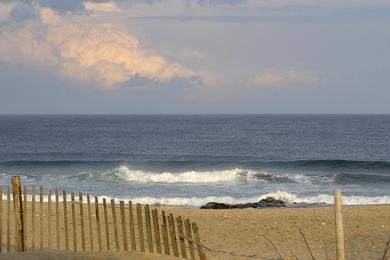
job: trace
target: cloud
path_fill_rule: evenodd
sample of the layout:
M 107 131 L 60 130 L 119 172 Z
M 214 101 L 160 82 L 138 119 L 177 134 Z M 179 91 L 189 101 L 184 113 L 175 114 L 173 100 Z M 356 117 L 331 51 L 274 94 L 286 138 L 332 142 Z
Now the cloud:
M 257 74 L 254 78 L 254 82 L 255 86 L 262 88 L 267 88 L 284 87 L 310 85 L 318 82 L 319 78 L 317 74 L 309 70 L 299 68 L 291 69 L 285 69 L 269 68 L 271 69 L 266 69 Z
M 0 3 L 0 22 L 7 21 L 10 16 L 13 9 L 16 6 L 16 2 L 11 2 L 7 3 Z
M 161 55 L 150 50 L 143 48 L 137 37 L 128 33 L 119 26 L 111 24 L 103 19 L 96 19 L 92 16 L 80 14 L 60 14 L 47 7 L 38 7 L 39 18 L 26 21 L 15 29 L 0 30 L 0 60 L 12 63 L 30 64 L 32 66 L 38 65 L 52 70 L 60 76 L 69 79 L 95 82 L 105 87 L 114 87 L 136 76 L 157 82 L 165 83 L 175 78 L 192 78 L 200 75 L 194 71 L 174 62 L 169 62 Z
M 97 12 L 118 12 L 122 11 L 116 4 L 115 2 L 95 3 L 97 2 L 84 2 L 83 4 L 85 9 L 88 11 Z

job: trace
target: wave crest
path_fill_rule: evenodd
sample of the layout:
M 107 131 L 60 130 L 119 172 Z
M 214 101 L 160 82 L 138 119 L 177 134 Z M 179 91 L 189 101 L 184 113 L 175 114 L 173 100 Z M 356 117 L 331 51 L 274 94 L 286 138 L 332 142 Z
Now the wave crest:
M 247 174 L 248 172 L 238 169 L 214 171 L 190 171 L 178 173 L 162 172 L 163 173 L 150 172 L 138 170 L 132 170 L 125 166 L 120 166 L 115 173 L 118 178 L 125 181 L 135 182 L 156 183 L 209 183 L 224 182 L 235 181 L 241 178 L 245 178 L 252 174 Z

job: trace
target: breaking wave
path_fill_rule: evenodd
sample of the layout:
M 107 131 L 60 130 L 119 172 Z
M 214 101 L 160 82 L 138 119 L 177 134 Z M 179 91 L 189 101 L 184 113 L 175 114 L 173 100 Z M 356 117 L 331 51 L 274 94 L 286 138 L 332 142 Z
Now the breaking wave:
M 114 171 L 115 176 L 120 180 L 132 182 L 157 183 L 211 183 L 226 182 L 241 181 L 254 180 L 254 179 L 266 182 L 285 182 L 308 183 L 315 181 L 322 181 L 329 182 L 333 181 L 333 177 L 323 176 L 309 176 L 301 174 L 272 174 L 265 171 L 257 171 L 237 168 L 233 169 L 225 170 L 197 171 L 189 171 L 176 173 L 168 172 L 150 172 L 146 171 L 129 169 L 127 166 L 121 166 Z

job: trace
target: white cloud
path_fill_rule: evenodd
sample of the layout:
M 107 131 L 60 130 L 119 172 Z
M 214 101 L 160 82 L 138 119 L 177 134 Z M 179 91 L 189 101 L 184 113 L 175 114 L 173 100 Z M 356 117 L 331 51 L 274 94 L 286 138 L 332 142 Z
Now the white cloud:
M 0 60 L 12 63 L 20 63 L 34 65 L 40 65 L 53 68 L 60 76 L 71 79 L 95 81 L 105 86 L 110 87 L 116 86 L 134 77 L 139 77 L 158 82 L 167 82 L 177 77 L 182 78 L 201 76 L 196 72 L 181 65 L 167 61 L 164 57 L 142 47 L 137 37 L 128 33 L 117 26 L 94 19 L 87 15 L 77 15 L 73 14 L 59 15 L 49 8 L 39 8 L 40 15 L 39 19 L 27 21 L 17 29 L 0 31 Z
M 83 4 L 85 9 L 89 11 L 96 12 L 118 12 L 122 11 L 116 4 L 115 2 L 96 3 L 94 2 L 84 2 Z
M 16 4 L 16 2 L 11 2 L 9 3 L 0 3 L 0 22 L 7 21 L 12 11 Z
M 299 68 L 289 69 L 285 69 L 269 68 L 271 69 L 266 69 L 257 74 L 254 78 L 254 82 L 257 87 L 264 88 L 283 87 L 308 85 L 316 83 L 319 79 L 317 74 L 312 71 L 304 69 Z

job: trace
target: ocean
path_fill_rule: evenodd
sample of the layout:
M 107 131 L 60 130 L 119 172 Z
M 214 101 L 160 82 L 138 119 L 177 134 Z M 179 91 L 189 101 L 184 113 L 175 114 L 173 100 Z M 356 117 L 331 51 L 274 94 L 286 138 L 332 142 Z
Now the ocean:
M 343 204 L 390 204 L 390 115 L 87 115 L 1 115 L 0 120 L 0 181 L 3 186 L 9 184 L 11 175 L 21 175 L 23 184 L 51 186 L 70 191 L 75 191 L 151 204 L 197 207 L 211 201 L 232 203 L 255 202 L 268 196 L 284 200 L 289 203 L 333 203 L 332 191 L 336 187 L 343 189 Z

